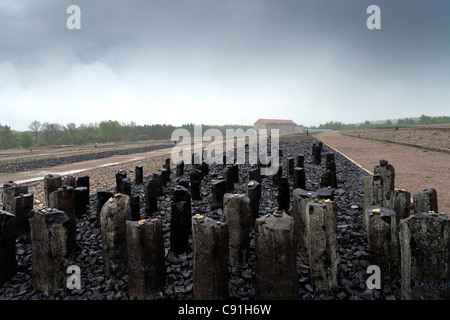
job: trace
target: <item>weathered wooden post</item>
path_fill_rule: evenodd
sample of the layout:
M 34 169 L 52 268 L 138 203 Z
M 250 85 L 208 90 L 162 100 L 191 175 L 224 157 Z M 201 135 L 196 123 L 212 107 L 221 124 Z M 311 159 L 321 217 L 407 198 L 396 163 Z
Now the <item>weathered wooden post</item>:
M 158 184 L 156 180 L 152 178 L 150 178 L 145 188 L 145 211 L 147 215 L 151 215 L 150 214 L 158 211 L 157 203 L 158 199 L 157 201 Z
M 401 255 L 402 297 L 403 300 L 450 300 L 450 225 L 448 216 L 434 212 L 429 214 L 425 213 L 417 213 L 407 218 L 400 221 L 400 232 L 399 236 L 400 240 Z
M 295 189 L 300 188 L 302 189 L 306 189 L 306 179 L 305 172 L 304 168 L 300 167 L 296 167 L 294 168 L 293 177 L 293 188 Z
M 298 243 L 298 246 L 308 248 L 308 243 L 309 239 L 306 232 L 306 214 L 310 214 L 307 210 L 307 204 L 315 198 L 318 197 L 316 193 L 305 190 L 303 189 L 297 188 L 293 190 L 293 205 L 292 203 L 294 224 L 295 225 Z
M 67 240 L 67 226 L 69 219 L 65 213 L 61 210 L 48 208 L 37 211 L 30 211 L 30 224 L 32 251 L 32 259 L 31 278 L 34 289 L 38 291 L 54 291 L 55 289 L 62 288 L 66 285 L 68 261 Z
M 287 177 L 281 177 L 279 182 L 278 189 L 277 202 L 278 200 L 278 208 L 279 210 L 283 210 L 287 212 L 289 211 L 290 199 L 290 195 L 289 182 Z
M 100 214 L 101 224 L 102 243 L 104 266 L 104 270 L 106 274 L 120 270 L 125 268 L 127 255 L 126 248 L 126 220 L 131 220 L 131 211 L 129 197 L 128 195 L 118 193 L 108 200 L 103 207 Z
M 257 219 L 255 223 L 255 252 L 256 256 L 255 267 L 255 277 L 256 299 L 273 300 L 278 299 L 283 300 L 294 299 L 298 299 L 298 289 L 297 254 L 297 242 L 294 225 L 294 219 L 280 209 L 272 214 L 268 214 Z
M 212 180 L 211 183 L 212 202 L 212 206 L 211 209 L 214 210 L 219 208 L 223 208 L 223 199 L 224 195 L 226 192 L 227 184 L 225 180 L 224 179 L 220 179 L 218 180 Z
M 180 254 L 187 251 L 189 247 L 189 236 L 192 230 L 191 220 L 192 216 L 191 211 L 191 207 L 187 201 L 179 201 L 171 204 L 171 208 L 170 231 L 170 247 L 173 252 L 177 254 Z
M 437 193 L 435 189 L 424 189 L 424 190 L 418 193 L 414 194 L 413 199 L 414 214 L 415 213 L 419 213 L 431 211 L 438 212 L 438 210 Z
M 258 218 L 259 214 L 259 210 L 260 202 L 262 194 L 261 189 L 261 184 L 256 181 L 251 180 L 248 184 L 247 184 L 245 192 L 250 201 L 250 226 L 253 227 L 255 219 Z
M 335 202 L 327 199 L 322 201 L 318 201 L 308 202 L 307 207 L 306 222 L 307 234 L 309 238 L 308 247 L 310 266 L 311 281 L 313 286 L 317 289 L 323 291 L 330 291 L 333 285 L 337 285 L 337 279 L 339 262 L 337 234 L 337 219 Z
M 229 275 L 228 271 L 229 253 L 229 225 L 197 214 L 192 217 L 193 245 L 193 296 L 195 300 L 216 300 L 228 298 L 228 283 Z
M 73 257 L 76 253 L 76 220 L 74 208 L 74 191 L 73 187 L 63 185 L 56 190 L 50 193 L 49 198 L 49 208 L 56 208 L 65 213 L 68 218 L 67 225 L 66 224 L 67 232 L 67 252 L 70 257 Z
M 223 203 L 225 220 L 229 227 L 229 266 L 237 266 L 238 264 L 247 262 L 250 256 L 250 199 L 244 194 L 235 194 L 225 193 L 223 197 Z
M 10 280 L 17 272 L 18 265 L 16 259 L 16 235 L 17 237 L 16 228 L 16 219 L 14 215 L 6 211 L 0 210 L 0 285 Z
M 130 300 L 145 300 L 158 298 L 166 283 L 166 271 L 164 253 L 165 252 L 162 225 L 161 220 L 155 219 L 145 219 L 137 221 L 126 221 L 126 235 L 128 267 L 128 291 Z
M 137 165 L 139 166 L 135 166 L 135 181 L 137 185 L 139 185 L 143 183 L 143 166 L 141 165 Z
M 370 263 L 379 267 L 380 267 L 382 285 L 391 283 L 391 282 L 400 278 L 400 250 L 399 245 L 397 220 L 395 210 L 377 206 L 370 206 L 365 209 L 364 217 L 367 228 L 367 236 L 369 251 Z
M 60 187 L 62 186 L 62 181 L 61 176 L 57 174 L 53 175 L 54 174 L 49 174 L 44 177 L 44 189 L 45 203 L 48 208 L 49 206 L 49 197 L 50 193 L 56 190 Z

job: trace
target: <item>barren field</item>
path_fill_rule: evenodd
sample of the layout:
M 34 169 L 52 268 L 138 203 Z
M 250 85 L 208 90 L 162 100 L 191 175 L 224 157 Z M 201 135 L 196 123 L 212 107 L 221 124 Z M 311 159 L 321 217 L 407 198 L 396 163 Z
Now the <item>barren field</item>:
M 437 128 L 435 127 L 431 127 L 426 129 L 422 128 L 413 129 L 411 128 L 400 128 L 396 131 L 395 128 L 389 129 L 368 129 L 348 130 L 340 132 L 344 135 L 349 135 L 354 137 L 363 138 L 382 141 L 420 147 L 427 150 L 440 149 L 444 151 L 450 152 L 450 123 L 449 125 Z

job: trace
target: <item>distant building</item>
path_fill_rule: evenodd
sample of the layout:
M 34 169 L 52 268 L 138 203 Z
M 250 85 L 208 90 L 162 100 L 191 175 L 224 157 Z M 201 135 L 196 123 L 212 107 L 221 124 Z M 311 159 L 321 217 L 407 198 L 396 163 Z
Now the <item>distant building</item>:
M 266 129 L 269 131 L 272 129 L 278 129 L 280 134 L 288 134 L 303 133 L 304 129 L 302 125 L 297 125 L 294 121 L 290 120 L 270 119 L 258 119 L 254 124 L 254 130 L 258 133 L 260 129 Z

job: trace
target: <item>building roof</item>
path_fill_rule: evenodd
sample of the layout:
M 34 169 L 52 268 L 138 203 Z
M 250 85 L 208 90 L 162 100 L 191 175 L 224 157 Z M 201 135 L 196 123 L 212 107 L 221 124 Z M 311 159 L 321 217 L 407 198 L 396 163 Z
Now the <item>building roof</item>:
M 291 120 L 273 119 L 258 119 L 257 123 L 258 122 L 262 122 L 266 124 L 283 125 L 296 125 L 296 123 L 295 122 Z

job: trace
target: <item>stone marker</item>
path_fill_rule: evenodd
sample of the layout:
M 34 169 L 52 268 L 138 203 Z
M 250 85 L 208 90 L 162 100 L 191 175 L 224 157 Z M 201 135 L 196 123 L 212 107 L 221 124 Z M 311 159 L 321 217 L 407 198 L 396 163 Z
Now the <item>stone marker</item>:
M 186 201 L 188 204 L 190 209 L 189 210 L 191 213 L 191 195 L 188 189 L 180 185 L 176 185 L 176 186 L 173 190 L 173 203 L 181 201 Z
M 212 202 L 212 206 L 211 209 L 214 210 L 219 208 L 223 208 L 223 197 L 226 192 L 227 184 L 225 180 L 224 179 L 221 179 L 217 180 L 212 180 L 211 183 Z
M 66 224 L 67 232 L 67 252 L 69 257 L 73 257 L 76 253 L 76 227 L 77 221 L 75 216 L 74 205 L 74 191 L 73 187 L 67 186 L 60 186 L 57 190 L 50 193 L 49 198 L 49 208 L 56 208 L 65 213 L 68 218 L 67 225 Z
M 104 270 L 106 274 L 120 270 L 122 270 L 127 266 L 126 237 L 126 220 L 132 220 L 130 202 L 128 195 L 118 193 L 108 200 L 103 206 L 100 214 L 101 224 L 102 243 L 104 266 Z
M 260 202 L 262 194 L 261 189 L 261 184 L 256 181 L 252 180 L 247 184 L 245 193 L 248 198 L 249 198 L 250 202 L 250 226 L 253 227 L 255 219 L 259 217 L 259 210 Z
M 239 183 L 239 164 L 236 163 L 231 166 L 232 170 L 232 174 L 233 182 L 235 183 Z
M 435 189 L 424 189 L 424 190 L 418 193 L 414 194 L 413 199 L 414 213 L 420 213 L 424 212 L 433 211 L 437 213 L 438 211 L 437 193 Z
M 128 178 L 123 178 L 120 183 L 118 191 L 118 193 L 120 193 L 124 194 L 128 196 L 131 196 L 131 180 Z
M 287 177 L 281 177 L 280 182 L 279 180 L 277 199 L 278 204 L 278 208 L 279 210 L 283 210 L 287 212 L 289 211 L 290 199 L 290 195 L 289 182 Z
M 323 291 L 329 291 L 333 286 L 338 284 L 337 278 L 339 262 L 337 234 L 337 219 L 335 202 L 327 199 L 322 201 L 312 202 L 308 202 L 307 206 L 306 223 L 306 232 L 309 238 L 308 244 L 308 248 L 310 266 L 311 282 L 314 288 Z
M 127 174 L 126 170 L 122 169 L 116 173 L 116 192 L 121 192 L 119 191 L 123 189 L 121 187 L 122 179 L 127 178 Z
M 178 186 L 179 185 L 180 185 L 184 187 L 189 190 L 190 190 L 190 179 L 184 179 L 181 178 L 177 179 Z M 192 190 L 191 192 L 191 199 L 192 197 Z
M 130 200 L 131 218 L 131 220 L 135 221 L 140 220 L 140 198 L 139 194 L 133 194 L 129 196 Z
M 37 211 L 30 211 L 30 217 L 31 245 L 32 257 L 31 280 L 33 288 L 38 291 L 53 291 L 56 289 L 65 287 L 68 275 L 66 273 L 68 265 L 67 236 L 68 232 L 67 227 L 69 220 L 68 216 L 61 210 L 48 208 Z
M 98 191 L 96 195 L 97 195 L 96 215 L 97 224 L 100 226 L 100 214 L 103 206 L 108 200 L 114 196 L 114 193 L 106 191 Z
M 364 187 L 364 191 L 363 208 L 370 206 L 384 206 L 385 202 L 384 199 L 382 183 L 383 183 L 382 177 L 379 175 L 368 175 L 363 178 Z
M 229 266 L 236 266 L 241 263 L 246 263 L 250 256 L 250 199 L 244 194 L 237 194 L 225 193 L 223 197 L 223 203 L 225 220 L 229 227 Z
M 192 200 L 201 200 L 201 189 L 202 173 L 198 170 L 193 170 L 190 174 L 190 187 Z M 189 184 L 187 188 L 189 189 Z
M 294 157 L 289 157 L 287 158 L 288 170 L 288 174 L 289 176 L 293 176 L 294 170 Z
M 71 175 L 67 176 L 62 179 L 62 185 L 66 185 L 75 188 L 77 187 L 76 177 Z
M 167 184 L 169 181 L 169 171 L 165 168 L 161 168 L 160 167 L 159 172 L 161 172 L 162 180 L 162 186 L 167 186 Z
M 334 200 L 334 189 L 329 187 L 324 187 L 316 190 L 316 195 L 319 200 L 325 200 L 327 199 Z
M 278 169 L 274 175 L 273 173 L 272 180 L 273 186 L 278 186 L 281 178 L 283 175 L 283 167 L 281 162 L 278 168 Z
M 170 248 L 175 254 L 180 254 L 187 251 L 189 247 L 189 236 L 191 233 L 192 228 L 191 223 L 192 214 L 191 213 L 191 207 L 187 201 L 179 201 L 171 204 L 171 208 L 170 231 Z
M 145 210 L 146 214 L 150 216 L 150 214 L 158 211 L 157 203 L 158 199 L 157 201 L 158 184 L 156 180 L 152 178 L 150 178 L 147 183 L 147 184 L 145 188 Z
M 445 215 L 434 212 L 430 214 L 424 213 L 417 213 L 407 218 L 400 221 L 400 232 L 399 236 L 400 240 L 401 256 L 402 300 L 450 300 L 450 234 L 449 219 Z
M 155 183 L 156 189 L 156 196 L 162 196 L 163 194 L 163 188 L 164 182 L 163 184 L 162 172 L 160 171 L 156 171 L 158 172 L 154 172 L 152 176 L 153 180 L 155 180 L 156 184 Z
M 192 217 L 193 247 L 193 298 L 196 300 L 216 300 L 228 298 L 228 283 L 229 275 L 228 271 L 229 253 L 229 225 L 197 214 Z
M 321 163 L 321 154 L 322 148 L 320 144 L 316 142 L 316 143 L 313 144 L 313 153 L 312 151 L 313 158 L 313 163 L 317 165 L 320 165 Z
M 295 189 L 299 188 L 304 189 L 306 189 L 306 179 L 305 172 L 304 168 L 300 167 L 295 167 L 293 173 L 293 188 Z
M 297 254 L 297 242 L 294 225 L 294 219 L 281 210 L 271 213 L 256 219 L 255 225 L 255 279 L 256 299 L 271 300 L 292 300 L 298 298 L 298 289 Z
M 399 190 L 394 190 L 391 194 L 390 209 L 393 209 L 396 213 L 397 225 L 399 228 L 399 221 L 406 218 L 410 215 L 411 205 L 411 196 L 409 192 L 403 189 Z
M 385 160 L 380 160 L 378 165 L 374 167 L 374 175 L 379 175 L 382 180 L 382 193 L 385 201 L 383 205 L 385 207 L 389 207 L 390 193 L 394 190 L 395 186 L 395 171 L 394 167 Z
M 15 223 L 17 236 L 29 235 L 30 233 L 29 220 L 28 222 L 30 212 L 33 208 L 34 195 L 31 193 L 20 193 L 19 195 L 14 197 L 10 208 L 10 212 L 15 216 Z
M 76 187 L 86 187 L 87 189 L 87 193 L 84 194 L 86 203 L 89 203 L 90 189 L 90 181 L 89 176 L 85 175 L 77 178 Z
M 249 170 L 249 180 L 252 181 L 258 181 L 256 182 L 261 183 L 261 169 L 258 167 L 251 167 Z
M 294 224 L 296 229 L 297 238 L 299 247 L 303 247 L 308 248 L 308 243 L 309 239 L 306 233 L 306 224 L 307 204 L 318 196 L 315 192 L 310 192 L 303 189 L 297 188 L 293 190 L 293 204 L 292 204 Z
M 0 285 L 12 279 L 12 278 L 17 272 L 18 265 L 16 259 L 16 235 L 17 237 L 16 228 L 16 219 L 14 215 L 6 211 L 0 210 Z
M 227 165 L 227 166 L 223 171 L 223 175 L 226 182 L 226 192 L 230 193 L 231 192 L 234 190 L 234 175 L 233 170 L 234 170 L 232 165 Z
M 73 197 L 74 195 L 74 209 L 75 215 L 78 219 L 79 218 L 84 214 L 87 212 L 87 208 L 89 204 L 89 192 L 87 187 L 77 187 L 72 191 L 74 192 Z
M 3 189 L 2 196 L 2 210 L 15 214 L 15 208 L 14 210 L 15 201 L 15 197 L 19 196 L 19 195 L 28 193 L 28 187 L 26 186 L 17 186 L 14 182 L 14 186 L 8 187 L 5 189 Z
M 50 193 L 58 189 L 58 188 L 62 186 L 62 180 L 60 175 L 54 174 L 56 175 L 50 174 L 49 174 L 44 177 L 44 189 L 45 201 L 46 207 L 49 207 L 49 197 Z
M 296 156 L 296 167 L 304 168 L 304 154 L 300 154 Z
M 176 166 L 176 174 L 178 177 L 183 175 L 184 173 L 184 161 L 182 160 L 178 162 Z
M 396 212 L 392 209 L 376 206 L 370 206 L 365 209 L 364 216 L 367 234 L 368 245 L 369 249 L 370 263 L 379 267 L 381 272 L 381 284 L 382 286 L 390 284 L 391 282 L 400 278 L 400 253 Z
M 139 185 L 143 183 L 143 166 L 141 165 L 137 165 L 139 166 L 135 166 L 135 182 L 138 186 Z
M 128 292 L 130 300 L 144 300 L 155 299 L 160 297 L 159 293 L 163 290 L 166 282 L 166 271 L 164 253 L 165 252 L 162 225 L 161 220 L 155 219 L 145 219 L 136 221 L 126 221 L 126 235 L 128 267 Z

